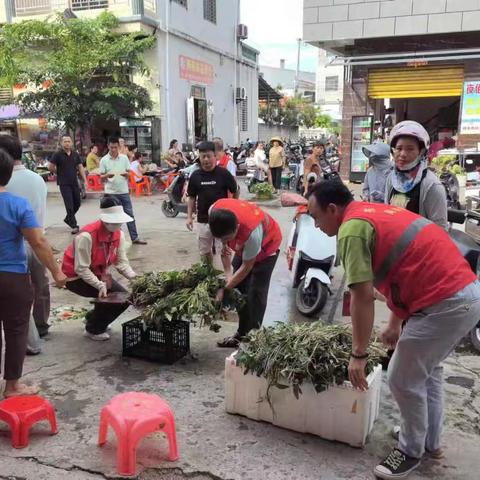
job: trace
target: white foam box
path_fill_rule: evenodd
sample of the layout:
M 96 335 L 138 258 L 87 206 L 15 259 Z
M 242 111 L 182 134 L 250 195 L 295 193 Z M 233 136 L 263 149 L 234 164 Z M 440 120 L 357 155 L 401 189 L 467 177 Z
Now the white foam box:
M 353 388 L 349 382 L 341 386 L 333 386 L 318 394 L 311 383 L 301 385 L 302 394 L 296 399 L 291 388 L 285 389 L 271 388 L 269 393 L 273 410 L 266 397 L 268 385 L 266 378 L 249 373 L 245 376 L 243 368 L 236 365 L 235 352 L 225 361 L 225 395 L 226 409 L 228 413 L 242 415 L 252 419 L 268 422 L 280 427 L 300 432 L 313 434 L 325 439 L 346 443 L 354 447 L 363 447 L 378 415 L 380 402 L 382 369 L 379 364 L 367 377 L 369 389 L 364 392 Z

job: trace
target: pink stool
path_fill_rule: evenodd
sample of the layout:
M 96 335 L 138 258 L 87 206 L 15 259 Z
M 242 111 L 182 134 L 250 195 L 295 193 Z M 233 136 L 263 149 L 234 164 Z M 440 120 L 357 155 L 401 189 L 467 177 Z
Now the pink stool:
M 8 424 L 12 431 L 12 437 L 11 441 L 14 448 L 24 448 L 28 446 L 29 442 L 29 432 L 32 425 L 43 420 L 48 420 L 51 427 L 51 434 L 57 434 L 57 427 L 55 411 L 50 402 L 39 396 L 34 395 L 30 396 L 18 396 L 9 398 L 0 402 L 0 419 Z
M 127 392 L 116 396 L 105 405 L 101 412 L 98 444 L 102 446 L 106 443 L 108 424 L 114 429 L 117 437 L 117 470 L 120 475 L 135 475 L 136 469 L 136 449 L 139 442 L 143 437 L 155 431 L 164 431 L 169 441 L 169 461 L 175 461 L 179 458 L 177 447 L 174 415 L 168 403 L 156 395 L 137 392 Z

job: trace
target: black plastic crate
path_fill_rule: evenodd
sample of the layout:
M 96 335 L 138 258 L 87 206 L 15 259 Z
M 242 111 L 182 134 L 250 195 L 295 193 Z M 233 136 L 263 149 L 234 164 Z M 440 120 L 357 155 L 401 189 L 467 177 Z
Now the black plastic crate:
M 139 319 L 135 319 L 122 324 L 123 338 L 122 337 L 123 350 L 123 356 L 135 357 L 167 364 L 172 364 L 187 354 L 190 349 L 190 344 L 189 329 L 190 323 L 185 321 L 167 321 L 163 322 L 161 329 L 157 330 L 149 327 L 145 328 L 143 322 Z

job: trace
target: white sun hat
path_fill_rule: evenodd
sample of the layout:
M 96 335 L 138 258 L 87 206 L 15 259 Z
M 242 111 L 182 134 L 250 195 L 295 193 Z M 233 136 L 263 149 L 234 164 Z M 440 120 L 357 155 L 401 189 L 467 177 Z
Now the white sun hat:
M 99 216 L 100 220 L 105 223 L 117 224 L 121 224 L 131 222 L 135 220 L 125 213 L 121 205 L 116 205 L 118 206 L 113 206 L 106 208 L 101 209 L 101 212 Z

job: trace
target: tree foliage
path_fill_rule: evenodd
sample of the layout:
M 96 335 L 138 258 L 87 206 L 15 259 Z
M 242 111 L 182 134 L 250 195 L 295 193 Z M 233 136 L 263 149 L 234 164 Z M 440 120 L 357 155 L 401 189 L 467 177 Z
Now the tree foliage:
M 276 106 L 260 105 L 259 112 L 260 118 L 269 124 L 273 124 L 291 126 L 303 126 L 307 128 L 310 128 L 314 126 L 317 115 L 317 108 L 308 100 L 299 95 L 298 96 L 285 98 Z
M 143 54 L 154 45 L 155 39 L 140 32 L 125 34 L 117 32 L 118 20 L 112 13 L 104 12 L 93 19 L 64 19 L 61 14 L 43 21 L 31 20 L 4 25 L 0 33 L 0 81 L 3 86 L 11 86 L 24 83 L 28 89 L 14 100 L 27 112 L 40 112 L 49 120 L 64 121 L 69 130 L 82 129 L 89 126 L 94 118 L 114 119 L 139 113 L 152 106 L 147 90 L 132 81 L 132 74 L 148 75 L 148 70 Z

